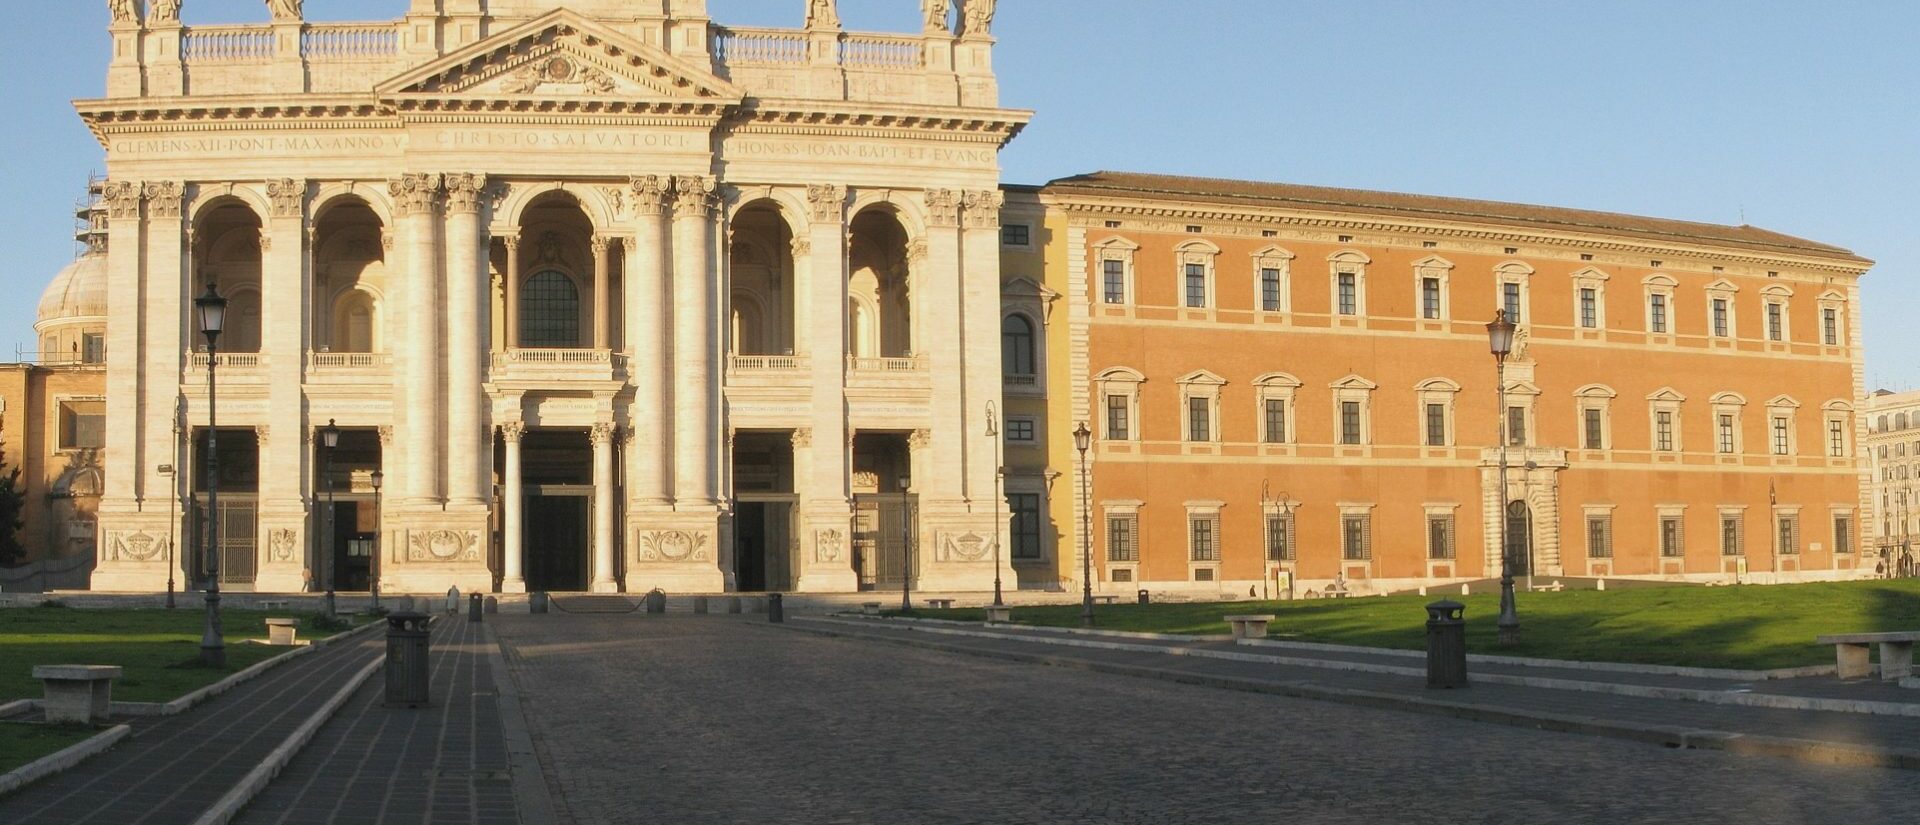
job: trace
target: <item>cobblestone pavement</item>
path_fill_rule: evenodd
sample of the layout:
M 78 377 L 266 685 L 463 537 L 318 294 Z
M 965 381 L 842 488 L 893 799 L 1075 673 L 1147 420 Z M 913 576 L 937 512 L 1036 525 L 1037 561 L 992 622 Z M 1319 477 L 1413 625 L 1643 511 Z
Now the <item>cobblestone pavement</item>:
M 235 821 L 241 825 L 320 825 L 328 823 L 519 825 L 502 731 L 497 691 L 486 658 L 493 651 L 483 625 L 449 617 L 436 623 L 430 642 L 430 706 L 421 710 L 384 707 L 384 673 L 370 678 Z
M 1155 823 L 1340 822 L 1613 823 L 1657 821 L 1765 823 L 1891 822 L 1920 809 L 1920 784 L 1909 771 L 1817 765 L 1710 751 L 1667 750 L 1629 742 L 1025 664 L 775 628 L 752 616 L 501 616 L 494 623 L 522 691 L 563 823 Z
M 0 800 L 0 823 L 26 825 L 167 825 L 193 822 L 325 703 L 358 671 L 384 651 L 382 637 L 376 635 L 348 640 L 291 660 L 181 715 L 136 720 L 133 734 L 111 750 Z

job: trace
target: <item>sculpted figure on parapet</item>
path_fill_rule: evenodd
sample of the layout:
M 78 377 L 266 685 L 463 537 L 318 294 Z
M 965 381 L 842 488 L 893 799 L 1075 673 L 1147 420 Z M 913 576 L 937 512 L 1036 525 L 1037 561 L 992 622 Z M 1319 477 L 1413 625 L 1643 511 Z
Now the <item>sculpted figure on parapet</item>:
M 949 22 L 951 7 L 951 0 L 922 0 L 924 20 L 924 33 L 947 33 L 949 29 Z
M 831 29 L 837 29 L 842 26 L 837 11 L 836 0 L 808 0 L 807 11 L 803 28 L 810 29 L 822 28 Z
M 138 22 L 138 9 L 136 5 L 136 0 L 108 0 L 108 6 L 113 22 L 118 23 L 125 23 Z
M 995 12 L 995 0 L 963 0 L 962 35 L 988 35 Z
M 265 0 L 273 20 L 278 21 L 298 20 L 302 18 L 302 0 Z
M 149 25 L 166 23 L 167 24 L 179 22 L 179 13 L 182 0 L 153 0 L 147 18 Z

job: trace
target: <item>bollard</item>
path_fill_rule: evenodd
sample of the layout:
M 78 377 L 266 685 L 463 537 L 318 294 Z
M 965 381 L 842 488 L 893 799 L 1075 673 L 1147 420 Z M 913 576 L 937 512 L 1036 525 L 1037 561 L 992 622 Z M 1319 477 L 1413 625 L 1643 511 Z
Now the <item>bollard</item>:
M 1137 603 L 1143 605 L 1150 604 L 1150 594 L 1148 590 L 1144 589 L 1137 589 Z
M 460 593 L 457 585 L 450 587 L 447 593 L 445 608 L 445 612 L 450 615 L 457 613 Z
M 727 612 L 730 614 L 740 614 L 742 611 L 742 605 L 741 598 L 737 596 L 732 596 L 728 598 L 728 607 Z
M 387 657 L 383 668 L 385 672 L 385 704 L 390 707 L 423 707 L 429 704 L 428 629 L 428 615 L 410 612 L 388 614 Z
M 783 596 L 779 593 L 769 593 L 766 598 L 768 619 L 770 623 L 784 623 L 783 606 Z
M 655 588 L 646 595 L 646 612 L 652 614 L 664 614 L 666 607 L 666 594 L 662 590 Z
M 529 610 L 530 614 L 548 614 L 549 600 L 547 592 L 543 591 L 535 591 L 529 594 Z
M 489 614 L 498 614 L 499 611 L 497 598 L 491 596 L 487 596 L 484 602 L 484 613 Z
M 704 614 L 708 613 L 708 601 L 706 596 L 695 596 L 693 604 L 693 612 L 696 614 Z
M 1442 600 L 1427 605 L 1428 619 L 1426 625 L 1427 647 L 1427 687 L 1431 689 L 1463 688 L 1468 687 L 1464 617 L 1464 605 L 1450 600 Z
M 468 613 L 468 620 L 475 622 L 483 621 L 483 595 L 476 593 L 469 596 Z

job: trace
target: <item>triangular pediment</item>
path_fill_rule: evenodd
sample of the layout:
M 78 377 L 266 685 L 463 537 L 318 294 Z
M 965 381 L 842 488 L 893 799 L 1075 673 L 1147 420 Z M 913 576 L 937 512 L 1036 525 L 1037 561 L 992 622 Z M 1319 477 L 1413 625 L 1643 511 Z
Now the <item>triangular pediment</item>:
M 381 83 L 375 91 L 383 97 L 480 100 L 553 99 L 594 99 L 726 105 L 740 102 L 743 92 L 711 72 L 566 9 L 559 9 Z

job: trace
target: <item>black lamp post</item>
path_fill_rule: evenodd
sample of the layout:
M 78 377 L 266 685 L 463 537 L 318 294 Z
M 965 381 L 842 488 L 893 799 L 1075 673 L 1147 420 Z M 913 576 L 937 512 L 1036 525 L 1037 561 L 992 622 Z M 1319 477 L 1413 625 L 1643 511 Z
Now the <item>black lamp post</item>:
M 1006 527 L 1000 517 L 1000 506 L 1003 498 L 1002 487 L 1005 472 L 999 429 L 997 425 L 997 408 L 994 400 L 988 400 L 986 412 L 987 419 L 986 436 L 993 440 L 996 457 L 996 486 L 994 500 L 995 534 L 993 544 L 994 585 L 993 606 L 1003 606 L 1001 566 L 1000 561 L 1001 539 L 1002 530 Z
M 379 566 L 382 553 L 382 540 L 384 531 L 381 519 L 381 490 L 384 478 L 383 470 L 375 469 L 370 476 L 370 482 L 374 495 L 374 513 L 375 535 L 373 550 L 371 557 L 370 582 L 370 591 L 372 607 L 377 612 L 380 608 L 380 571 Z
M 328 424 L 320 430 L 324 452 L 322 479 L 327 495 L 327 508 L 323 518 L 316 526 L 316 530 L 321 532 L 323 553 L 320 559 L 326 578 L 326 612 L 329 617 L 336 616 L 336 573 L 333 525 L 334 519 L 333 480 L 331 476 L 331 464 L 333 452 L 337 446 L 340 432 L 333 419 L 329 419 Z M 321 530 L 322 523 L 325 529 Z
M 910 498 L 910 479 L 903 477 L 899 480 L 902 493 L 903 531 L 901 583 L 902 587 L 902 602 L 901 611 L 908 614 L 912 611 L 910 595 L 912 564 L 912 550 L 914 531 L 914 516 Z
M 1087 469 L 1087 455 L 1091 433 L 1084 421 L 1079 423 L 1073 434 L 1075 447 L 1078 452 L 1081 471 L 1082 534 L 1083 568 L 1083 607 L 1081 618 L 1083 626 L 1092 627 L 1095 622 L 1091 584 L 1090 521 L 1088 495 L 1090 480 Z
M 225 648 L 219 613 L 219 514 L 218 505 L 219 467 L 217 447 L 217 412 L 216 395 L 217 339 L 223 328 L 224 314 L 228 301 L 218 293 L 214 283 L 209 280 L 205 293 L 193 300 L 200 326 L 207 343 L 208 425 L 204 459 L 208 501 L 207 512 L 206 544 L 208 581 L 205 593 L 206 620 L 201 643 L 200 661 L 203 666 L 225 669 Z
M 1511 548 L 1508 543 L 1507 458 L 1508 439 L 1504 376 L 1504 363 L 1512 349 L 1515 325 L 1507 319 L 1503 309 L 1496 311 L 1495 319 L 1486 325 L 1490 350 L 1496 360 L 1496 378 L 1499 403 L 1498 415 L 1499 449 L 1498 467 L 1499 483 L 1499 535 L 1501 558 L 1501 603 L 1497 624 L 1500 645 L 1518 644 L 1520 624 L 1515 603 Z

